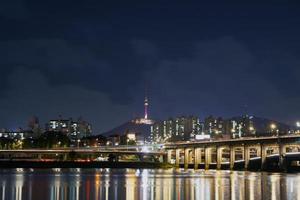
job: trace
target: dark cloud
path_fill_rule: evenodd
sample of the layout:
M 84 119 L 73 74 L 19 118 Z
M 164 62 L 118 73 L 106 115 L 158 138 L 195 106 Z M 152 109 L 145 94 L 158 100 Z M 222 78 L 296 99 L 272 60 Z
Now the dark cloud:
M 76 85 L 62 84 L 58 86 L 50 85 L 41 72 L 37 70 L 29 70 L 23 67 L 18 67 L 7 77 L 8 83 L 8 90 L 5 92 L 0 100 L 0 107 L 1 111 L 0 118 L 0 126 L 14 129 L 20 126 L 25 127 L 27 119 L 34 115 L 39 116 L 42 122 L 58 117 L 60 115 L 67 118 L 72 117 L 76 118 L 81 116 L 85 119 L 91 122 L 94 127 L 96 133 L 108 130 L 113 126 L 117 125 L 122 121 L 127 120 L 130 113 L 129 106 L 124 106 L 113 103 L 111 101 L 107 94 L 93 90 L 88 89 L 82 86 Z
M 277 4 L 247 3 L 214 4 L 200 3 L 134 3 L 125 2 L 117 5 L 98 1 L 27 1 L 15 0 L 0 2 L 0 22 L 1 26 L 0 39 L 0 99 L 1 103 L 0 126 L 15 127 L 25 123 L 27 118 L 37 114 L 43 121 L 61 114 L 67 117 L 83 115 L 93 123 L 97 131 L 105 130 L 134 116 L 141 115 L 144 95 L 146 87 L 150 96 L 151 116 L 159 119 L 182 114 L 194 114 L 202 117 L 209 114 L 228 116 L 247 113 L 273 118 L 284 121 L 291 121 L 299 119 L 299 94 L 300 82 L 298 78 L 300 72 L 299 45 L 300 23 L 299 5 L 284 3 Z
M 84 115 L 93 122 L 97 131 L 102 131 L 131 118 L 133 113 L 141 116 L 143 94 L 147 85 L 151 101 L 151 115 L 155 118 L 165 118 L 171 116 L 185 114 L 193 114 L 203 117 L 209 114 L 225 116 L 237 115 L 247 113 L 274 118 L 285 121 L 293 120 L 299 114 L 295 110 L 298 106 L 299 95 L 287 96 L 291 88 L 300 83 L 295 77 L 297 70 L 293 65 L 288 65 L 291 71 L 285 72 L 279 65 L 274 69 L 280 72 L 286 80 L 293 81 L 293 85 L 278 80 L 269 74 L 273 64 L 268 57 L 262 58 L 257 56 L 242 42 L 232 37 L 222 37 L 217 39 L 199 41 L 187 48 L 191 52 L 189 56 L 168 57 L 169 52 L 153 42 L 139 39 L 133 40 L 126 48 L 131 49 L 134 60 L 126 60 L 126 65 L 132 63 L 139 65 L 121 69 L 112 59 L 103 60 L 98 58 L 92 50 L 83 46 L 73 45 L 64 40 L 57 39 L 47 40 L 23 40 L 2 42 L 0 47 L 3 57 L 0 64 L 12 70 L 3 72 L 8 75 L 8 79 L 1 79 L 5 86 L 2 93 L 2 103 L 3 107 L 2 126 L 12 126 L 9 122 L 14 121 L 13 125 L 24 122 L 30 115 L 37 115 L 46 120 L 62 114 L 67 117 Z M 138 70 L 139 78 L 133 81 L 132 70 Z M 289 62 L 286 56 L 275 58 L 283 63 Z M 7 118 L 7 113 L 11 116 L 17 116 L 18 123 L 12 118 Z M 293 116 L 287 116 L 285 111 L 293 112 Z M 97 113 L 93 107 L 98 108 Z M 117 95 L 117 101 L 113 97 Z M 28 110 L 22 110 L 25 106 Z
M 18 20 L 22 19 L 27 18 L 29 14 L 25 4 L 23 0 L 2 0 L 4 1 L 0 1 L 0 16 L 10 19 Z
M 110 66 L 106 61 L 102 60 L 91 50 L 85 46 L 79 46 L 69 43 L 65 40 L 59 39 L 37 39 L 33 40 L 17 40 L 2 42 L 0 44 L 0 53 L 3 57 L 0 62 L 4 73 L 10 70 L 6 70 L 20 65 L 29 69 L 39 69 L 52 85 L 66 84 L 81 85 L 88 88 L 95 89 L 108 93 L 109 97 L 115 95 L 109 91 L 114 90 L 124 94 L 126 92 L 128 85 L 126 84 L 116 85 L 111 77 L 116 77 L 120 76 L 117 67 Z

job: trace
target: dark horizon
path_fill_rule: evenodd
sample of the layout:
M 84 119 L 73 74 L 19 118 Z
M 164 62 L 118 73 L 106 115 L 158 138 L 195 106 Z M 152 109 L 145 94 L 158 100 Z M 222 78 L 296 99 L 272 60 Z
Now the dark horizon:
M 30 116 L 38 116 L 43 123 L 59 116 L 76 118 L 81 116 L 93 125 L 94 133 L 101 133 L 111 129 L 137 116 L 143 116 L 143 102 L 146 87 L 149 95 L 150 109 L 150 118 L 165 119 L 171 116 L 192 115 L 203 117 L 210 115 L 226 117 L 246 114 L 272 119 L 292 125 L 300 119 L 300 81 L 298 77 L 300 73 L 300 26 L 300 4 L 296 2 L 256 3 L 252 2 L 206 3 L 191 2 L 187 3 L 174 2 L 146 3 L 137 2 L 103 3 L 92 1 L 79 2 L 69 1 L 50 1 L 15 0 L 0 2 L 0 22 L 2 29 L 0 35 L 0 128 L 14 129 L 26 126 Z

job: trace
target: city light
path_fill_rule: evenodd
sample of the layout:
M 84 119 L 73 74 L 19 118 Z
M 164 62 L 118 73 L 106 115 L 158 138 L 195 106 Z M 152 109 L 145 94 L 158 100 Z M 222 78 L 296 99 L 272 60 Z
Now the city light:
M 52 1 L 0 0 L 1 41 L 0 50 L 1 92 L 0 109 L 0 199 L 28 199 L 32 200 L 49 199 L 123 199 L 131 200 L 148 199 L 208 199 L 249 199 L 253 200 L 272 199 L 300 199 L 300 110 L 298 106 L 300 82 L 298 75 L 300 71 L 300 4 L 289 1 L 262 1 L 242 3 L 237 1 L 216 3 L 212 2 L 136 1 L 107 2 L 95 1 Z
M 210 135 L 196 135 L 195 138 L 197 140 L 201 140 L 210 139 Z
M 275 130 L 277 126 L 275 125 L 277 124 L 273 123 L 270 125 L 271 130 Z

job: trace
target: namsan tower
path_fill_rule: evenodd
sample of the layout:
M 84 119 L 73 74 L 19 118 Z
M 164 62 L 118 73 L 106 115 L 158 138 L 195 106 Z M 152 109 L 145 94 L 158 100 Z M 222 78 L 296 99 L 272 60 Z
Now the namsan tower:
M 144 117 L 140 118 L 135 118 L 137 119 L 133 120 L 136 124 L 153 124 L 154 122 L 153 120 L 149 118 L 149 100 L 147 94 L 145 95 L 144 104 Z
M 148 119 L 148 110 L 149 102 L 147 96 L 145 96 L 144 105 L 144 119 Z

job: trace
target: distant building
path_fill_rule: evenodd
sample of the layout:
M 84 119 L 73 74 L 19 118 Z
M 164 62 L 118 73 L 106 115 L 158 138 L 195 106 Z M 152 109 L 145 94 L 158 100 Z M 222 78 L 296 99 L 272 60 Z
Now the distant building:
M 62 132 L 63 133 L 68 135 L 70 133 L 71 121 L 72 120 L 68 120 L 58 119 L 56 120 L 50 120 L 46 125 L 46 131 Z
M 209 116 L 205 118 L 204 123 L 204 131 L 206 135 L 209 135 L 214 138 L 217 137 L 222 137 L 222 135 L 226 133 L 225 128 L 225 123 L 222 117 L 217 117 Z
M 107 143 L 107 138 L 105 136 L 99 135 L 93 135 L 95 136 L 91 136 L 83 137 L 80 141 L 81 146 L 88 147 L 94 147 L 105 146 Z
M 121 137 L 121 144 L 124 145 L 143 145 L 145 143 L 145 139 L 143 135 L 139 133 L 135 132 L 127 132 L 126 134 Z
M 33 137 L 37 137 L 41 135 L 43 133 L 43 129 L 41 127 L 39 123 L 39 121 L 38 117 L 34 116 L 30 118 L 28 122 L 28 127 L 31 132 L 32 130 L 33 136 Z
M 91 124 L 81 119 L 81 118 L 76 121 L 75 121 L 71 118 L 69 119 L 64 119 L 50 120 L 46 125 L 46 131 L 49 131 L 60 132 L 67 135 L 73 142 L 78 139 L 91 135 L 92 131 L 92 129 Z
M 253 120 L 252 116 L 245 115 L 245 116 L 240 117 L 236 117 L 228 119 L 224 119 L 220 117 L 216 117 L 210 116 L 206 118 L 204 123 L 205 129 L 205 134 L 209 135 L 213 138 L 237 138 L 244 137 L 255 136 L 256 130 L 254 126 Z
M 172 118 L 160 122 L 154 123 L 151 127 L 151 136 L 150 138 L 152 143 L 162 143 L 168 141 L 187 141 L 194 140 L 196 136 L 196 135 L 200 135 L 203 134 L 203 125 L 200 121 L 198 117 L 191 116 L 187 117 L 183 116 L 182 117 L 178 117 L 174 119 Z
M 253 121 L 253 117 L 251 116 L 245 115 L 245 116 L 233 118 L 226 121 L 226 132 L 231 134 L 231 138 L 252 137 L 256 135 L 256 129 Z
M 0 130 L 0 137 L 8 138 L 9 139 L 13 139 L 22 140 L 26 138 L 31 137 L 33 136 L 33 132 L 28 130 L 24 131 L 25 130 L 10 131 L 6 130 L 2 130 L 1 132 Z
M 116 146 L 120 145 L 121 141 L 121 136 L 117 134 L 114 134 L 107 137 L 107 145 L 112 146 Z

